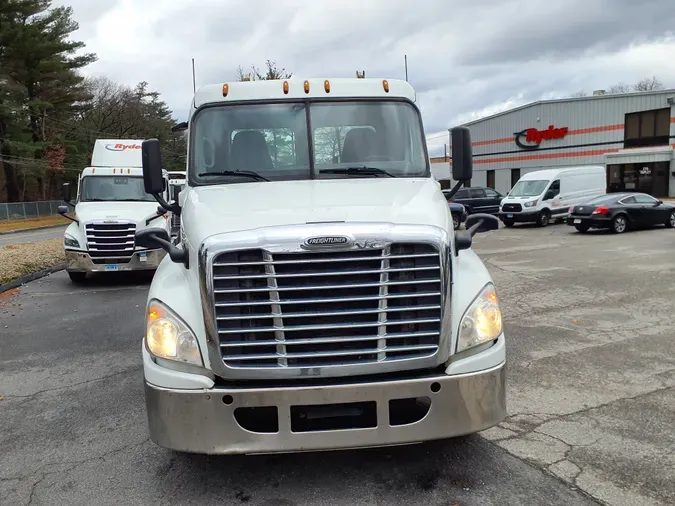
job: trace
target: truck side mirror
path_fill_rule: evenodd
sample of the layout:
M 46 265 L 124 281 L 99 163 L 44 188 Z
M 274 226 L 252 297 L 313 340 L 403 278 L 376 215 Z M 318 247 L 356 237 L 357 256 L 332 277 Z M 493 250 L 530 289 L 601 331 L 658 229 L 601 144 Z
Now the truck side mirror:
M 67 203 L 69 203 L 72 201 L 72 197 L 70 183 L 64 183 L 62 186 L 62 193 L 63 201 Z
M 161 153 L 159 140 L 155 139 L 149 139 L 142 142 L 142 158 L 143 174 L 145 191 L 150 194 L 155 195 L 160 194 L 164 191 L 165 185 L 163 174 Z
M 452 171 L 454 181 L 464 182 L 472 179 L 472 147 L 470 130 L 466 127 L 456 127 L 451 130 L 452 150 Z
M 72 217 L 67 214 L 68 212 L 68 206 L 64 205 L 61 205 L 57 207 L 57 212 L 62 216 L 74 222 L 79 224 L 79 221 L 75 218 Z

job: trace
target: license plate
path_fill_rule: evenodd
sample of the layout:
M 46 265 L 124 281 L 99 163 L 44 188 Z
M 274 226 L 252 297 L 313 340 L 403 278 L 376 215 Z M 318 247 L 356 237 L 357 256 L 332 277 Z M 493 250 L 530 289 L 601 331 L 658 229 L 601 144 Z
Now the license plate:
M 507 216 L 506 214 L 507 218 L 512 218 L 513 216 L 513 214 L 507 214 Z
M 574 219 L 574 224 L 579 224 L 581 223 L 581 219 Z
M 142 252 L 140 253 L 139 254 L 139 261 L 142 262 L 147 262 L 147 254 L 146 252 Z
M 118 264 L 105 264 L 104 266 L 104 270 L 107 271 L 118 271 L 119 269 L 119 268 Z

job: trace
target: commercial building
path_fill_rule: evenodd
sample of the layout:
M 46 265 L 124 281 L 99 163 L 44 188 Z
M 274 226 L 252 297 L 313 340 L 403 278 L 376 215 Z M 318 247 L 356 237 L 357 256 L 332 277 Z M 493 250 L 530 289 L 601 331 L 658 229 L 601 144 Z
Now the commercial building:
M 464 124 L 471 130 L 474 156 L 474 178 L 469 185 L 491 187 L 503 193 L 507 192 L 523 174 L 538 169 L 584 165 L 602 165 L 606 167 L 608 191 L 634 190 L 648 193 L 656 197 L 675 197 L 675 161 L 672 156 L 675 145 L 675 89 L 661 91 L 618 94 L 605 94 L 601 91 L 594 92 L 593 96 L 567 99 L 540 101 Z M 451 146 L 448 160 L 432 159 L 432 169 L 436 178 L 445 186 L 451 185 Z

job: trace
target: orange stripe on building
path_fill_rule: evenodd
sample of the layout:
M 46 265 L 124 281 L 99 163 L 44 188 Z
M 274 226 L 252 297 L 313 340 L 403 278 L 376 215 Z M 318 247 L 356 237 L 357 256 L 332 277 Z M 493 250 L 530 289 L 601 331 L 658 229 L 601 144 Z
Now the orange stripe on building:
M 473 163 L 476 164 L 485 164 L 509 162 L 520 161 L 543 160 L 566 158 L 592 156 L 598 156 L 610 153 L 618 152 L 621 148 L 609 148 L 604 149 L 581 151 L 577 151 L 558 153 L 548 153 L 532 155 L 521 155 L 493 158 L 486 159 L 480 158 L 478 159 L 474 158 Z M 452 163 L 453 162 L 449 162 L 451 167 Z

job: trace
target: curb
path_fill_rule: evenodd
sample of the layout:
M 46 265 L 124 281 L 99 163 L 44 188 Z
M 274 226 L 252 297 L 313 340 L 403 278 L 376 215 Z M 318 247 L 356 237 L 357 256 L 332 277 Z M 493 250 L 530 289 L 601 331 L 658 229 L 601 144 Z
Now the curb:
M 2 293 L 13 289 L 32 281 L 36 280 L 65 269 L 66 265 L 65 263 L 29 274 L 23 276 L 0 285 L 0 293 Z
M 3 235 L 7 235 L 26 232 L 36 231 L 41 230 L 54 229 L 59 228 L 68 224 L 63 224 L 65 225 L 55 225 L 39 227 L 34 228 L 14 230 L 10 231 L 0 232 L 0 236 Z

